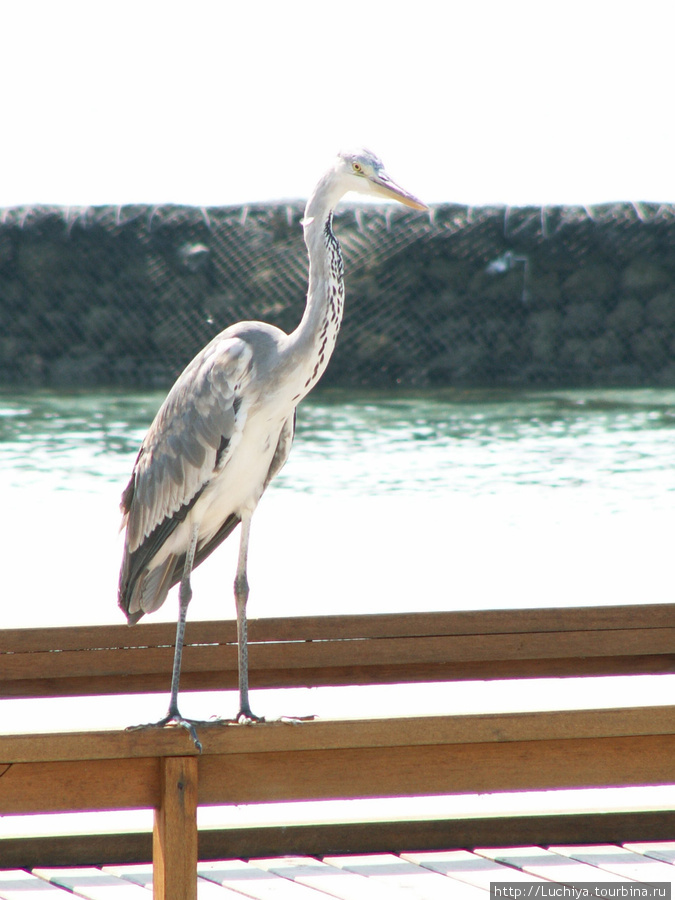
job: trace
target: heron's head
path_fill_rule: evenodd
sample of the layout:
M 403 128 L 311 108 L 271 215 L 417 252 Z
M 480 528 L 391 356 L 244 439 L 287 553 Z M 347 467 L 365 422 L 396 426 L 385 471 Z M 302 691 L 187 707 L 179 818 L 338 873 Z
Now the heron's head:
M 409 207 L 419 210 L 426 210 L 428 206 L 395 183 L 386 172 L 380 159 L 371 151 L 363 149 L 353 151 L 344 151 L 339 154 L 336 166 L 340 174 L 345 180 L 346 190 L 383 198 L 393 199 Z

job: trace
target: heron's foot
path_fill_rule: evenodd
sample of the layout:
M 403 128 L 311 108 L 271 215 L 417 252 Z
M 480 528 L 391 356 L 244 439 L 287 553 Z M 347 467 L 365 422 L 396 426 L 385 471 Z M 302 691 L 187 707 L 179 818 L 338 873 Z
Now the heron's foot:
M 203 748 L 201 743 L 198 738 L 195 726 L 208 724 L 197 720 L 192 720 L 186 719 L 177 712 L 169 712 L 165 717 L 154 723 L 147 723 L 128 727 L 127 730 L 141 730 L 150 728 L 181 727 L 187 731 L 194 744 L 197 751 L 201 753 Z
M 248 706 L 242 706 L 237 714 L 235 718 L 217 718 L 212 720 L 210 724 L 230 725 L 250 725 L 258 723 L 264 723 L 267 719 L 258 716 L 253 713 Z
M 256 715 L 249 709 L 251 708 L 247 706 L 240 709 L 236 717 L 235 722 L 238 724 L 248 725 L 265 722 L 265 718 Z
M 210 726 L 253 725 L 258 723 L 277 722 L 295 725 L 304 722 L 312 721 L 318 718 L 315 714 L 303 716 L 282 716 L 277 719 L 268 720 L 264 717 L 257 716 L 249 710 L 247 711 L 240 711 L 236 718 L 226 718 L 214 717 L 208 721 L 201 723 L 196 723 L 206 727 Z

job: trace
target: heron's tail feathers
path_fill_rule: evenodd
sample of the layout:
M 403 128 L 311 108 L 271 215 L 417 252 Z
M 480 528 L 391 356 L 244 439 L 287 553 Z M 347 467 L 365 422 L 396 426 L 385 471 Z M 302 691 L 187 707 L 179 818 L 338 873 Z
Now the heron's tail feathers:
M 169 590 L 175 582 L 174 575 L 176 559 L 175 555 L 170 555 L 160 566 L 142 571 L 133 584 L 131 591 L 125 590 L 120 584 L 119 604 L 127 616 L 127 620 L 130 625 L 135 624 L 144 614 L 153 612 L 160 608 L 164 602 Z
M 125 553 L 120 572 L 118 595 L 118 604 L 125 614 L 130 625 L 135 624 L 144 614 L 153 612 L 162 606 L 170 589 L 181 580 L 185 564 L 186 554 L 170 554 L 160 565 L 153 565 L 153 556 L 146 552 L 146 546 L 142 545 L 133 554 Z M 229 535 L 240 522 L 240 518 L 236 514 L 231 514 L 212 537 L 197 548 L 193 564 L 193 569 L 200 565 Z

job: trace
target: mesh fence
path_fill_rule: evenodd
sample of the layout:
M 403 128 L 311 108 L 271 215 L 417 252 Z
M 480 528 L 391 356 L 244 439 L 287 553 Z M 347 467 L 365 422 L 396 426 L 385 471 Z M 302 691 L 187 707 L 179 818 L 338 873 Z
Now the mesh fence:
M 616 204 L 599 207 L 509 208 L 438 206 L 426 215 L 391 207 L 342 207 L 334 223 L 345 257 L 347 301 L 343 330 L 323 384 L 346 385 L 465 385 L 675 384 L 675 205 Z M 29 208 L 0 211 L 0 382 L 10 384 L 163 386 L 170 383 L 198 349 L 225 326 L 242 319 L 261 319 L 291 331 L 301 318 L 306 288 L 307 261 L 300 225 L 302 204 L 272 204 L 202 210 L 188 207 Z

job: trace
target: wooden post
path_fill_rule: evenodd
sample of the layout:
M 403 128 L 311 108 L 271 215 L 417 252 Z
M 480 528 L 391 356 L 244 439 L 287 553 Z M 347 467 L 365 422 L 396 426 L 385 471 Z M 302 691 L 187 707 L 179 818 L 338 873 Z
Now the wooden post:
M 162 757 L 160 761 L 161 773 L 160 781 L 161 787 L 160 806 L 155 810 L 153 838 L 153 895 L 156 900 L 197 900 L 197 864 L 198 858 L 197 805 L 198 757 Z

